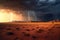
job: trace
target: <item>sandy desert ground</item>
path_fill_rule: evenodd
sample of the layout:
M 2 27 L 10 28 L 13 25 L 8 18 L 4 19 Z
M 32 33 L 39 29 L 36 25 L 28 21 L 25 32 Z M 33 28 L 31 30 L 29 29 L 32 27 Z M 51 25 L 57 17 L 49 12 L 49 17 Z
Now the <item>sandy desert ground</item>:
M 60 40 L 60 23 L 58 22 L 59 23 L 54 22 L 56 23 L 47 22 L 43 23 L 45 22 L 11 22 L 13 23 L 9 22 L 11 23 L 0 23 L 0 40 Z

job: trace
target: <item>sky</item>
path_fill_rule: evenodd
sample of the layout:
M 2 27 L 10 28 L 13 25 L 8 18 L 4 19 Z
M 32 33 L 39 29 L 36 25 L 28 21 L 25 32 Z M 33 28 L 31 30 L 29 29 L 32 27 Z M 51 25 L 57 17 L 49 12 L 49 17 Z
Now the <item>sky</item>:
M 60 15 L 60 0 L 0 0 L 0 7 L 2 7 L 2 6 L 6 8 L 8 8 L 13 10 L 16 10 L 17 11 L 18 10 L 28 11 L 26 12 L 26 15 L 28 14 L 29 11 L 29 15 L 31 15 L 31 12 L 30 11 L 33 11 L 33 14 L 35 14 L 35 16 L 33 17 L 34 19 L 36 18 L 38 22 L 41 19 L 42 21 L 50 21 L 53 20 L 53 19 L 56 20 L 56 19 L 60 19 L 60 16 L 59 15 Z M 36 17 L 34 18 L 34 17 Z M 45 19 L 46 18 L 46 19 Z

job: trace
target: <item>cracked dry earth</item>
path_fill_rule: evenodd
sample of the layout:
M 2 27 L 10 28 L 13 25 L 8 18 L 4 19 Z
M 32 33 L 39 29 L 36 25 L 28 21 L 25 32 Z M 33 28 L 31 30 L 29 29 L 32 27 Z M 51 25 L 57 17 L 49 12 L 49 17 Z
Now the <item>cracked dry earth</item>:
M 60 24 L 48 24 L 50 23 L 46 24 L 36 24 L 38 23 L 34 24 L 10 24 L 12 23 L 8 24 L 8 23 L 3 24 L 4 23 L 0 24 L 0 40 L 60 40 Z

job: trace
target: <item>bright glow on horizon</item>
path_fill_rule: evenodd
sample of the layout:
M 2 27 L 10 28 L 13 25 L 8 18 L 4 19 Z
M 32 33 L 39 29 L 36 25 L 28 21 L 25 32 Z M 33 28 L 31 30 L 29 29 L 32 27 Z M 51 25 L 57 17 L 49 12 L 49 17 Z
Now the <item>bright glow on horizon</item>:
M 4 9 L 0 9 L 0 22 L 7 22 L 18 21 L 23 21 L 24 19 L 22 15 L 22 14 L 15 13 L 15 12 L 10 10 Z

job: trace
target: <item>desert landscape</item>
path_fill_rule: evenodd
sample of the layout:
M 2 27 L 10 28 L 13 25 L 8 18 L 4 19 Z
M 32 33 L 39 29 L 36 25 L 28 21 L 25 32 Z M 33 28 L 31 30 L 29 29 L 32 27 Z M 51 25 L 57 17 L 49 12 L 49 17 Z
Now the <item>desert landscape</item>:
M 0 40 L 60 40 L 60 23 L 56 23 L 55 21 L 55 23 L 47 22 L 43 23 L 45 22 L 11 22 L 9 23 L 0 23 Z

